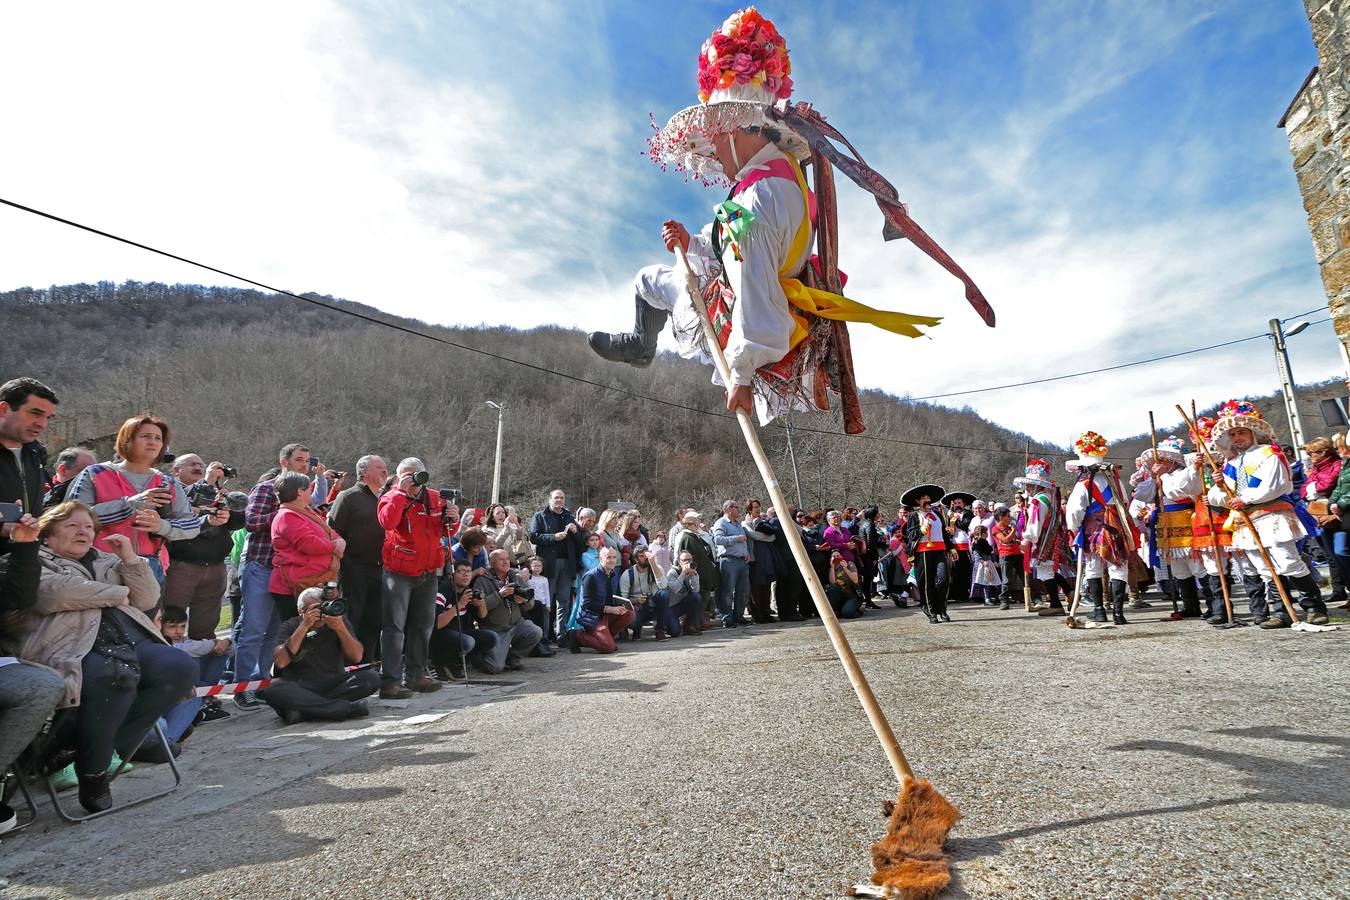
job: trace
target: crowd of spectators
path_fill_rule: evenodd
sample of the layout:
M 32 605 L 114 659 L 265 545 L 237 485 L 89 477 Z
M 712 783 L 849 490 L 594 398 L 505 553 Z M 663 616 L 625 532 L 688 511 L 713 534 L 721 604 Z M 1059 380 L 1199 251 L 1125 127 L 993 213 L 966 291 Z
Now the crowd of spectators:
M 552 657 L 558 648 L 607 654 L 650 633 L 656 643 L 722 628 L 820 619 L 786 535 L 795 530 L 838 618 L 858 618 L 884 598 L 905 607 L 914 591 L 904 536 L 906 506 L 891 520 L 877 507 L 779 511 L 752 498 L 728 500 L 710 517 L 695 508 L 678 510 L 669 528 L 651 531 L 636 510 L 569 509 L 562 489 L 528 518 L 503 503 L 481 508 L 430 486 L 430 474 L 417 457 L 390 464 L 373 452 L 357 460 L 352 474 L 326 471 L 302 441 L 280 447 L 276 466 L 240 491 L 235 468 L 194 453 L 171 455 L 169 423 L 153 415 L 132 416 L 118 429 L 111 461 L 79 446 L 62 449 L 51 465 L 40 438 L 59 407 L 56 393 L 33 379 L 19 378 L 0 389 L 0 609 L 0 776 L 16 763 L 46 774 L 62 772 L 91 813 L 112 806 L 109 776 L 124 760 L 163 761 L 200 725 L 269 706 L 283 723 L 365 717 L 367 697 L 401 700 L 470 676 L 525 668 L 525 659 Z M 1023 497 L 1010 507 L 976 501 L 954 526 L 972 535 L 970 569 L 957 589 L 990 606 L 1020 593 Z M 1342 441 L 1309 447 L 1317 460 L 1307 494 L 1329 497 L 1330 517 L 1350 507 L 1350 469 L 1338 465 L 1350 452 Z M 1327 555 L 1350 562 L 1343 531 L 1328 529 Z M 228 702 L 197 696 L 194 687 L 234 684 Z M 0 832 L 13 825 L 14 811 L 0 803 Z

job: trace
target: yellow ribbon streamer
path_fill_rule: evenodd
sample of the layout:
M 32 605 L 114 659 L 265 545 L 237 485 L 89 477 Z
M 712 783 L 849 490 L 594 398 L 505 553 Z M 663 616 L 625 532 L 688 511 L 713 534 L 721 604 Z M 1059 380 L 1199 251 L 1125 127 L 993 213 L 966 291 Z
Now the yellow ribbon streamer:
M 798 163 L 789 156 L 787 160 L 794 171 L 807 211 L 795 235 L 785 263 L 785 268 L 779 272 L 779 282 L 793 309 L 789 310 L 796 324 L 789 345 L 794 348 L 808 336 L 807 320 L 797 310 L 830 320 L 870 324 L 896 334 L 916 338 L 924 335 L 917 326 L 933 327 L 940 323 L 941 317 L 915 315 L 874 309 L 862 303 L 831 292 L 809 287 L 796 278 L 787 277 L 786 266 L 803 255 L 810 240 L 810 200 L 805 178 Z

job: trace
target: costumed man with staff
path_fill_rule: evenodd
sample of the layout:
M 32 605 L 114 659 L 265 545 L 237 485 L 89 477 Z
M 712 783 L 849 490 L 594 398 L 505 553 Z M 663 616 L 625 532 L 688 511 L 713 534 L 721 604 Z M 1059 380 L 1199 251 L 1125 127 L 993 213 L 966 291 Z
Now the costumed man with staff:
M 1128 624 L 1123 613 L 1128 590 L 1129 558 L 1136 550 L 1138 542 L 1127 506 L 1127 495 L 1120 482 L 1117 466 L 1105 461 L 1109 448 L 1102 435 L 1089 430 L 1076 440 L 1074 446 L 1079 457 L 1065 464 L 1069 471 L 1076 473 L 1077 480 L 1065 505 L 1065 525 L 1074 534 L 1074 544 L 1078 553 L 1085 554 L 1082 566 L 1084 583 L 1079 591 L 1093 602 L 1092 621 L 1105 622 L 1103 574 L 1109 575 L 1109 591 L 1115 625 Z
M 974 514 L 971 506 L 977 498 L 969 492 L 952 491 L 942 497 L 941 503 L 947 510 L 947 520 L 952 552 L 948 602 L 958 602 L 970 599 L 970 588 L 973 575 L 970 532 Z
M 1239 574 L 1250 605 L 1255 599 L 1264 604 L 1264 583 L 1254 567 L 1248 561 L 1245 553 L 1232 549 L 1232 531 L 1223 527 L 1229 513 L 1225 508 L 1212 506 L 1205 500 L 1214 483 L 1205 467 L 1203 454 L 1198 449 L 1202 443 L 1214 454 L 1228 456 L 1212 444 L 1212 430 L 1215 420 L 1210 417 L 1196 417 L 1191 438 L 1198 452 L 1186 455 L 1186 464 L 1196 472 L 1197 499 L 1192 525 L 1193 543 L 1205 569 L 1211 592 L 1216 597 L 1211 602 L 1207 620 L 1212 625 L 1222 625 L 1229 621 L 1228 612 L 1223 600 L 1221 577 L 1230 579 L 1233 572 Z
M 1014 484 L 1029 496 L 1026 525 L 1022 534 L 1023 554 L 1034 597 L 1039 598 L 1043 589 L 1048 599 L 1048 606 L 1036 610 L 1038 615 L 1063 617 L 1065 611 L 1056 585 L 1056 574 L 1067 550 L 1064 529 L 1063 505 L 1058 490 L 1049 476 L 1049 462 L 1036 459 L 1028 461 L 1023 475 L 1013 479 Z
M 952 548 L 946 514 L 941 506 L 934 503 L 945 493 L 939 485 L 923 484 L 910 489 L 902 497 L 903 503 L 914 508 L 904 525 L 904 537 L 911 563 L 911 578 L 918 591 L 920 603 L 930 623 L 952 622 L 947 610 L 951 570 L 949 554 Z
M 872 309 L 842 294 L 834 175 L 836 169 L 872 195 L 884 219 L 883 239 L 907 239 L 963 283 L 967 300 L 992 328 L 994 313 L 973 280 L 912 219 L 893 186 L 871 168 L 845 138 L 808 104 L 787 102 L 793 89 L 786 43 L 773 24 L 752 8 L 734 12 L 703 45 L 697 58 L 699 103 L 676 114 L 649 140 L 650 158 L 707 184 L 719 181 L 732 185 L 729 197 L 714 208 L 715 221 L 696 236 L 674 220 L 663 223 L 662 240 L 678 266 L 648 266 L 635 278 L 635 330 L 626 334 L 590 334 L 590 347 L 605 359 L 643 367 L 653 360 L 660 331 L 669 319 L 682 355 L 715 363 L 714 382 L 725 387 L 728 411 L 733 412 L 774 507 L 788 508 L 750 416 L 757 411 L 761 424 L 790 409 L 829 410 L 831 392 L 838 396 L 845 433 L 863 432 L 846 322 L 862 322 L 914 338 L 940 319 Z M 950 877 L 941 843 L 959 814 L 927 781 L 916 778 L 866 681 L 795 529 L 783 530 L 832 645 L 902 787 L 899 799 L 889 808 L 888 836 L 873 846 L 873 881 L 911 897 L 921 884 L 928 897 L 946 885 Z M 816 191 L 809 191 L 802 165 L 809 163 Z
M 1141 453 L 1141 464 L 1151 476 L 1151 480 L 1141 484 L 1132 506 L 1139 519 L 1150 524 L 1147 534 L 1149 561 L 1160 583 L 1170 577 L 1181 601 L 1178 618 L 1194 618 L 1203 616 L 1196 579 L 1206 577 L 1206 570 L 1193 545 L 1193 526 L 1196 497 L 1200 490 L 1199 475 L 1194 468 L 1188 466 L 1181 438 L 1171 437 L 1158 442 L 1156 456 L 1151 446 Z
M 1274 583 L 1276 575 L 1297 590 L 1300 605 L 1308 612 L 1310 624 L 1325 625 L 1329 620 L 1318 583 L 1297 551 L 1297 542 L 1307 535 L 1289 496 L 1294 487 L 1289 463 L 1274 446 L 1275 431 L 1251 402 L 1232 400 L 1220 407 L 1212 432 L 1213 443 L 1231 456 L 1220 473 L 1216 473 L 1207 498 L 1211 506 L 1245 511 L 1256 526 L 1256 535 L 1235 512 L 1229 515 L 1226 526 L 1233 531 L 1233 547 L 1245 551 L 1249 562 L 1255 567 L 1265 585 L 1265 600 L 1259 605 L 1252 599 L 1252 617 L 1265 629 L 1288 628 L 1292 623 L 1283 606 L 1272 601 L 1279 596 Z M 1226 479 L 1231 485 L 1236 497 L 1230 500 L 1220 485 Z M 1273 572 L 1258 551 L 1258 540 L 1270 556 Z

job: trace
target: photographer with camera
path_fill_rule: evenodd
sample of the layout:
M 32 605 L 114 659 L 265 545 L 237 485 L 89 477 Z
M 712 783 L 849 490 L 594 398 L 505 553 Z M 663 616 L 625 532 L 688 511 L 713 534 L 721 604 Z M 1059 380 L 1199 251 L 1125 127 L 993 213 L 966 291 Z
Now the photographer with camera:
M 206 466 L 198 454 L 188 453 L 175 458 L 171 471 L 187 496 L 194 513 L 204 517 L 199 535 L 193 539 L 169 543 L 170 562 L 163 584 L 163 606 L 187 609 L 188 617 L 187 639 L 194 641 L 213 639 L 219 622 L 222 603 L 228 585 L 225 560 L 233 549 L 233 533 L 244 527 L 244 508 L 248 498 L 242 494 L 229 495 L 223 488 L 227 478 L 236 476 L 238 471 L 219 462 Z
M 565 506 L 565 492 L 558 488 L 550 494 L 548 506 L 533 515 L 529 530 L 529 539 L 535 545 L 538 557 L 544 562 L 544 572 L 549 581 L 554 611 L 553 628 L 554 636 L 560 638 L 565 632 L 572 608 L 574 586 L 582 554 L 586 548 L 586 535 L 581 525 Z
M 534 607 L 533 590 L 528 587 L 527 576 L 510 568 L 510 551 L 498 549 L 489 554 L 489 570 L 472 581 L 472 588 L 481 594 L 485 609 L 480 617 L 479 629 L 493 632 L 498 640 L 494 646 L 476 655 L 476 663 L 485 673 L 496 674 L 505 669 L 518 670 L 523 669 L 522 658 L 528 655 L 542 640 L 543 630 L 525 616 Z
M 465 679 L 465 661 L 478 664 L 481 657 L 495 647 L 498 638 L 496 632 L 475 628 L 475 622 L 488 614 L 482 592 L 471 586 L 474 575 L 469 563 L 461 559 L 453 562 L 452 575 L 442 590 L 443 596 L 438 595 L 436 621 L 430 642 L 429 657 L 433 668 L 443 680 Z
M 301 592 L 295 604 L 299 615 L 284 622 L 279 631 L 281 642 L 274 652 L 273 663 L 278 675 L 269 686 L 257 692 L 257 698 L 270 705 L 287 726 L 308 719 L 339 721 L 369 715 L 364 699 L 379 690 L 380 678 L 373 668 L 346 672 L 346 665 L 359 663 L 364 651 L 352 632 L 352 627 L 345 615 L 345 602 L 338 596 L 336 581 L 322 587 L 310 587 Z
M 417 692 L 439 691 L 441 685 L 427 673 L 429 643 L 434 626 L 437 577 L 445 561 L 446 504 L 439 492 L 428 487 L 430 476 L 421 460 L 409 457 L 398 464 L 395 481 L 378 502 L 377 517 L 386 534 L 383 550 L 383 618 L 381 635 L 382 699 L 405 699 Z
M 163 584 L 164 572 L 159 553 L 164 543 L 192 539 L 199 534 L 203 518 L 194 513 L 185 491 L 175 479 L 160 472 L 156 467 L 167 460 L 171 430 L 164 419 L 147 414 L 128 418 L 117 431 L 115 449 L 120 461 L 91 465 L 79 473 L 66 498 L 93 509 L 101 528 L 95 545 L 100 551 L 113 552 L 108 537 L 119 534 L 128 538 L 137 555 L 146 560 L 157 582 Z

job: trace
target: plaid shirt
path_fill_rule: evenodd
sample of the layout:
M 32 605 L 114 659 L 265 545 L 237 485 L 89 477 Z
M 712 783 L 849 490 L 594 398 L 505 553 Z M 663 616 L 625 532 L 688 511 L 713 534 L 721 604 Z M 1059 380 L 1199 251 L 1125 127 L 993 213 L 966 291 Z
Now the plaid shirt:
M 272 542 L 271 526 L 279 507 L 279 499 L 273 482 L 269 480 L 258 483 L 250 492 L 245 512 L 245 527 L 248 533 L 244 557 L 246 561 L 253 561 L 270 568 L 274 565 L 274 550 Z

